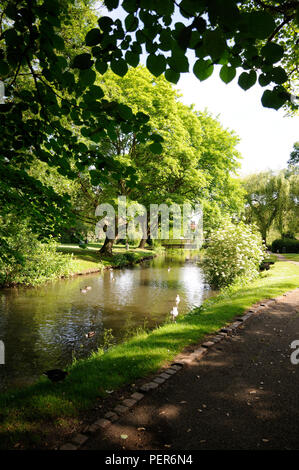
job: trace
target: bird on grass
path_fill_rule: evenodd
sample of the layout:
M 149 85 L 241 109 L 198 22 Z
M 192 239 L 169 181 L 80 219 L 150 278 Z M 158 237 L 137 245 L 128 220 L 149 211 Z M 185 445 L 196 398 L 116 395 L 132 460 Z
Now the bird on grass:
M 179 312 L 178 313 L 178 308 L 175 306 L 174 306 L 171 311 L 170 314 L 172 318 L 173 321 L 175 321 L 176 317 L 177 317 Z
M 84 289 L 80 289 L 80 293 L 84 294 L 88 293 L 87 292 L 86 288 L 82 288 Z
M 45 375 L 54 383 L 64 380 L 65 378 L 68 374 L 69 373 L 60 369 L 53 369 L 43 373 L 43 375 Z
M 171 268 L 169 266 L 168 268 L 168 272 L 170 272 Z
M 90 286 L 85 286 L 85 289 L 88 291 L 92 289 L 92 287 Z
M 95 331 L 91 331 L 86 334 L 85 335 L 86 338 L 90 338 L 94 336 L 95 335 Z
M 176 305 L 178 306 L 180 302 L 180 297 L 181 296 L 177 295 L 175 301 L 176 299 Z

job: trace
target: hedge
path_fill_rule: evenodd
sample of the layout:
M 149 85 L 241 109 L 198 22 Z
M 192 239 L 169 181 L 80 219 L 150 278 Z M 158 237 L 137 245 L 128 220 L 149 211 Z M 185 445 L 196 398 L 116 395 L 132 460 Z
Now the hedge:
M 295 239 L 291 239 L 286 238 L 282 239 L 277 239 L 273 241 L 272 246 L 272 252 L 277 253 L 275 252 L 284 253 L 282 252 L 291 253 L 299 253 L 299 240 Z

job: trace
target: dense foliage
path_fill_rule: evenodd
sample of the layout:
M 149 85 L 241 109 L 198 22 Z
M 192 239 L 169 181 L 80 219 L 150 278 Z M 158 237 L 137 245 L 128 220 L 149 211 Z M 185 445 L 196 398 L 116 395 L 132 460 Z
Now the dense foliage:
M 293 148 L 293 149 L 290 155 L 290 159 L 288 160 L 288 164 L 290 167 L 294 167 L 295 166 L 299 167 L 299 142 L 295 142 Z
M 299 253 L 299 240 L 291 238 L 285 238 L 281 239 L 277 239 L 272 242 L 272 250 L 275 254 L 276 252 L 283 253 Z
M 299 230 L 299 174 L 295 171 L 290 170 L 288 171 L 282 171 L 278 172 L 268 171 L 250 175 L 243 180 L 243 184 L 246 192 L 246 201 L 245 214 L 247 222 L 251 223 L 254 222 L 259 228 L 264 241 L 266 242 L 270 228 L 274 228 L 278 230 L 282 237 L 287 233 L 291 233 L 294 237 Z
M 35 285 L 62 276 L 67 276 L 72 270 L 72 256 L 66 255 L 56 252 L 56 244 L 52 239 L 42 243 L 32 231 L 28 223 L 13 219 L 8 220 L 10 221 L 1 220 L 1 228 L 5 230 L 4 242 L 7 249 L 5 257 L 0 258 L 0 285 L 22 284 L 27 285 Z
M 211 233 L 210 236 L 204 258 L 204 267 L 208 281 L 212 285 L 216 287 L 225 287 L 230 285 L 237 280 L 242 279 L 250 280 L 257 276 L 259 266 L 264 257 L 264 249 L 261 237 L 255 227 L 242 223 L 234 224 L 227 219 L 221 227 Z
M 182 0 L 177 3 L 171 0 L 161 2 L 154 0 L 106 0 L 105 4 L 110 12 L 121 5 L 127 14 L 124 23 L 106 16 L 102 17 L 95 24 L 95 15 L 88 14 L 87 7 L 93 4 L 93 0 L 19 0 L 3 0 L 0 11 L 0 79 L 4 82 L 6 99 L 0 106 L 1 141 L 0 146 L 0 171 L 4 175 L 2 197 L 10 187 L 8 202 L 16 206 L 21 202 L 23 211 L 27 201 L 38 191 L 44 193 L 49 205 L 48 212 L 58 219 L 62 217 L 60 207 L 67 209 L 67 200 L 55 197 L 48 188 L 36 187 L 36 180 L 26 174 L 33 157 L 57 167 L 62 174 L 72 177 L 88 165 L 90 137 L 116 139 L 115 126 L 122 124 L 144 139 L 152 139 L 151 153 L 161 153 L 161 138 L 147 128 L 147 117 L 142 113 L 133 114 L 128 107 L 113 100 L 104 99 L 101 87 L 95 84 L 96 72 L 104 74 L 109 66 L 118 76 L 124 76 L 130 67 L 137 67 L 142 52 L 146 52 L 148 69 L 156 76 L 164 73 L 167 80 L 177 83 L 180 75 L 190 70 L 189 58 L 192 54 L 195 61 L 193 71 L 200 81 L 212 75 L 215 63 L 221 65 L 220 77 L 227 83 L 235 77 L 238 69 L 243 69 L 237 81 L 245 91 L 258 80 L 261 86 L 267 87 L 262 98 L 263 105 L 277 109 L 287 103 L 293 109 L 297 107 L 290 101 L 289 88 L 298 71 L 296 44 L 296 24 L 298 20 L 298 5 L 296 1 L 250 0 L 245 2 L 210 0 Z M 37 205 L 34 216 L 41 226 L 45 215 Z M 103 162 L 100 181 L 107 170 Z M 69 163 L 73 159 L 75 167 Z

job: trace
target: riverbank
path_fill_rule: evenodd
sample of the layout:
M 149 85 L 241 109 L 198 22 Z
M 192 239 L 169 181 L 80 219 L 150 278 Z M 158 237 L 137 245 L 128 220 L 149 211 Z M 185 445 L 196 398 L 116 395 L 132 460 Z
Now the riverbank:
M 45 377 L 31 387 L 0 395 L 0 448 L 54 448 L 67 440 L 75 432 L 82 431 L 88 422 L 89 417 L 94 420 L 97 416 L 101 417 L 102 405 L 123 387 L 134 383 L 138 388 L 138 380 L 155 373 L 158 369 L 170 362 L 180 352 L 187 347 L 203 340 L 205 336 L 215 332 L 258 301 L 276 296 L 297 287 L 299 280 L 299 267 L 289 262 L 279 262 L 259 278 L 247 286 L 237 288 L 231 292 L 206 301 L 203 307 L 195 310 L 181 318 L 175 323 L 168 323 L 150 332 L 142 331 L 126 342 L 118 345 L 105 352 L 101 350 L 92 354 L 89 358 L 74 362 L 68 369 L 70 373 L 64 382 L 52 385 Z
M 154 250 L 148 249 L 131 248 L 127 251 L 124 245 L 116 245 L 113 251 L 113 256 L 105 256 L 98 254 L 102 244 L 96 243 L 92 244 L 88 244 L 86 248 L 81 248 L 77 245 L 73 244 L 62 244 L 58 246 L 57 251 L 64 254 L 71 254 L 73 257 L 72 269 L 70 276 L 89 274 L 95 272 L 99 272 L 105 269 L 113 269 L 120 268 L 139 263 L 146 260 L 151 259 L 157 254 Z
M 0 288 L 25 287 L 37 287 L 59 279 L 71 278 L 75 276 L 83 275 L 100 272 L 106 269 L 116 269 L 134 265 L 153 258 L 157 255 L 157 251 L 150 249 L 141 249 L 133 247 L 128 250 L 124 246 L 118 245 L 113 251 L 113 256 L 105 256 L 98 254 L 102 245 L 99 242 L 94 244 L 90 244 L 84 249 L 74 244 L 57 245 L 54 249 L 53 258 L 56 257 L 58 262 L 54 264 L 53 269 L 47 269 L 47 257 L 38 259 L 35 270 L 32 266 L 28 272 L 20 274 L 16 268 L 15 275 L 12 275 L 10 280 L 0 284 Z M 45 269 L 39 270 L 40 261 L 45 265 Z

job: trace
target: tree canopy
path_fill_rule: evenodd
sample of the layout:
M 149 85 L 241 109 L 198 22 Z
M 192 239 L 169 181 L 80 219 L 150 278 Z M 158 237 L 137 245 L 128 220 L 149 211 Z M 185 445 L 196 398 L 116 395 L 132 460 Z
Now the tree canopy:
M 290 155 L 290 159 L 288 161 L 288 165 L 291 167 L 295 166 L 299 166 L 299 142 L 295 142 L 293 148 L 293 149 Z
M 215 65 L 221 65 L 220 77 L 227 84 L 240 72 L 238 83 L 245 91 L 258 82 L 264 89 L 262 105 L 276 109 L 286 105 L 292 110 L 298 109 L 291 98 L 290 86 L 298 74 L 297 30 L 298 20 L 298 2 L 290 0 L 249 0 L 245 2 L 213 0 L 104 0 L 109 12 L 122 5 L 126 13 L 125 22 L 105 16 L 98 18 L 89 8 L 95 3 L 91 0 L 3 0 L 0 9 L 0 80 L 5 86 L 5 99 L 0 105 L 1 140 L 0 144 L 1 202 L 10 210 L 31 214 L 36 224 L 44 224 L 46 216 L 62 220 L 68 205 L 68 199 L 42 183 L 28 171 L 35 159 L 50 165 L 69 178 L 75 178 L 78 172 L 89 167 L 89 157 L 93 151 L 90 144 L 96 140 L 117 139 L 115 130 L 119 125 L 128 128 L 141 140 L 149 142 L 150 155 L 160 155 L 163 150 L 163 137 L 147 125 L 149 117 L 143 112 L 133 112 L 127 105 L 105 97 L 102 87 L 96 82 L 98 74 L 104 74 L 109 68 L 120 77 L 139 64 L 142 52 L 146 57 L 146 66 L 156 78 L 163 74 L 168 82 L 177 83 L 181 73 L 187 73 L 193 66 L 193 73 L 201 80 L 207 79 L 213 72 Z M 104 180 L 111 168 L 107 159 L 101 163 L 101 176 Z
M 298 191 L 299 185 L 299 178 L 297 173 L 284 170 L 276 174 L 271 171 L 250 175 L 243 180 L 244 187 L 246 191 L 246 208 L 245 213 L 247 222 L 256 223 L 259 228 L 263 238 L 266 242 L 270 228 L 273 227 L 277 229 L 282 237 L 286 234 L 296 235 L 299 229 L 298 221 L 299 219 Z

